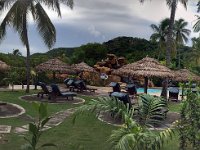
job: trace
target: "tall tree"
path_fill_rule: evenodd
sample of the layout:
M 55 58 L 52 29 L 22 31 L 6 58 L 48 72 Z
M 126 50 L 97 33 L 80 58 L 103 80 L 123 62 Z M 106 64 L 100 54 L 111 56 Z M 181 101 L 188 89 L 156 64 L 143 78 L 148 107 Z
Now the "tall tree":
M 37 27 L 37 29 L 39 33 L 43 39 L 45 44 L 46 45 L 50 48 L 55 44 L 56 40 L 56 32 L 55 28 L 50 19 L 48 15 L 43 7 L 44 5 L 46 6 L 57 13 L 59 17 L 61 16 L 60 3 L 64 4 L 72 8 L 73 4 L 73 0 L 0 0 L 0 13 L 7 11 L 8 11 L 2 22 L 0 26 L 0 38 L 1 40 L 5 37 L 6 33 L 6 27 L 8 26 L 12 26 L 17 33 L 18 33 L 23 44 L 26 48 L 27 52 L 26 62 L 27 74 L 26 72 L 27 83 L 27 87 L 26 91 L 28 94 L 29 90 L 30 78 L 30 47 L 28 35 L 28 20 L 29 14 L 31 14 L 35 23 L 36 23 Z
M 187 29 L 188 22 L 187 22 L 183 19 L 178 19 L 180 20 L 176 20 L 175 23 L 174 27 L 175 37 L 176 45 L 176 49 L 178 52 L 178 66 L 180 70 L 180 46 L 181 46 L 186 43 L 188 42 L 188 36 L 190 35 L 191 31 L 192 30 Z
M 187 8 L 187 4 L 188 0 L 166 0 L 166 2 L 170 9 L 171 9 L 170 20 L 167 38 L 166 56 L 166 62 L 167 66 L 170 66 L 171 61 L 171 57 L 170 55 L 173 48 L 173 31 L 175 19 L 176 9 L 179 1 L 180 2 L 185 6 L 183 7 Z M 143 2 L 147 0 L 138 0 L 143 3 Z
M 176 10 L 178 3 L 178 1 L 179 1 L 183 4 L 185 8 L 187 8 L 187 4 L 188 0 L 171 0 L 166 0 L 167 4 L 171 10 L 170 18 L 169 29 L 168 35 L 167 38 L 167 42 L 166 57 L 166 62 L 167 66 L 170 66 L 171 62 L 171 59 L 170 54 L 173 48 L 173 31 L 175 19 Z
M 13 54 L 15 56 L 22 56 L 22 54 L 19 49 L 13 49 L 12 55 Z
M 164 51 L 166 48 L 166 40 L 168 31 L 169 23 L 169 19 L 167 18 L 163 20 L 162 20 L 159 25 L 151 24 L 150 28 L 151 27 L 153 31 L 153 33 L 150 38 L 152 42 L 158 42 L 159 53 L 158 60 L 160 56 L 160 53 Z

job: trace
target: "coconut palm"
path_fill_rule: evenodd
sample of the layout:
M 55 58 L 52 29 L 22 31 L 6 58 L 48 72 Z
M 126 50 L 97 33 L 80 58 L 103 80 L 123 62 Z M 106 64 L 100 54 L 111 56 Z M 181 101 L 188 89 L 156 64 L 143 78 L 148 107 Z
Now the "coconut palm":
M 158 42 L 159 46 L 159 54 L 158 58 L 159 57 L 161 52 L 163 52 L 166 47 L 166 40 L 168 31 L 169 23 L 169 19 L 167 18 L 163 20 L 162 20 L 159 25 L 151 24 L 151 26 L 150 26 L 154 33 L 151 35 L 150 40 L 153 42 Z
M 41 36 L 42 37 L 45 44 L 46 45 L 50 48 L 53 46 L 56 41 L 56 32 L 55 28 L 46 12 L 43 7 L 44 5 L 58 14 L 58 16 L 61 16 L 60 3 L 64 4 L 72 8 L 73 4 L 73 0 L 0 0 L 0 13 L 7 11 L 8 11 L 2 22 L 0 26 L 0 38 L 1 40 L 5 37 L 6 33 L 6 27 L 8 26 L 12 26 L 17 33 L 18 33 L 23 44 L 26 48 L 27 52 L 26 62 L 27 74 L 26 72 L 27 83 L 27 87 L 26 92 L 29 92 L 30 76 L 30 48 L 28 34 L 28 19 L 31 13 L 33 19 L 37 26 L 38 31 Z
M 12 55 L 13 54 L 15 56 L 22 56 L 22 54 L 19 49 L 13 49 Z
M 179 52 L 178 57 L 179 62 L 178 65 L 179 70 L 180 68 L 180 46 L 188 42 L 188 36 L 189 36 L 191 32 L 192 31 L 186 28 L 188 24 L 188 22 L 187 22 L 183 19 L 178 19 L 180 20 L 176 20 L 175 23 L 174 28 L 175 36 L 176 46 L 176 50 Z
M 180 2 L 185 6 L 183 7 L 187 8 L 187 4 L 188 0 L 166 0 L 167 4 L 171 10 L 170 19 L 169 30 L 167 38 L 167 45 L 166 54 L 166 58 L 167 66 L 169 66 L 171 62 L 170 52 L 172 51 L 173 47 L 173 31 L 175 19 L 176 9 L 179 1 Z
M 186 59 L 187 57 L 186 61 L 191 63 L 187 63 L 192 65 L 195 66 L 199 66 L 200 64 L 200 38 L 192 38 L 192 44 L 193 42 L 192 51 L 189 51 L 187 54 Z
M 171 60 L 171 52 L 173 49 L 173 31 L 175 19 L 176 9 L 179 1 L 180 2 L 185 6 L 183 7 L 187 8 L 187 4 L 188 0 L 166 0 L 166 2 L 170 9 L 171 9 L 170 20 L 167 38 L 166 56 L 166 62 L 167 66 L 170 66 Z M 147 0 L 138 0 L 143 3 L 143 2 Z

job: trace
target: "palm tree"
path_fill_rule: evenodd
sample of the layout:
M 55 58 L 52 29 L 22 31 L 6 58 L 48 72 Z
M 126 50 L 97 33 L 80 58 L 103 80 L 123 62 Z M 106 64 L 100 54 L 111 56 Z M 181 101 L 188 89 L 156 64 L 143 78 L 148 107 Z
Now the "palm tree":
M 154 32 L 151 36 L 150 39 L 153 42 L 158 42 L 159 50 L 159 54 L 158 58 L 159 60 L 160 53 L 163 52 L 166 47 L 166 40 L 168 31 L 169 23 L 169 19 L 167 18 L 163 20 L 162 20 L 158 26 L 154 24 L 150 24 L 152 25 L 150 26 Z
M 37 28 L 39 33 L 43 39 L 45 44 L 46 45 L 50 48 L 55 44 L 56 40 L 56 32 L 55 28 L 46 12 L 43 7 L 43 5 L 47 6 L 50 9 L 54 11 L 59 15 L 57 16 L 61 16 L 60 5 L 62 3 L 72 8 L 73 4 L 73 0 L 0 0 L 1 7 L 0 8 L 0 13 L 4 12 L 4 11 L 8 10 L 8 11 L 2 22 L 0 26 L 0 38 L 1 40 L 5 37 L 6 33 L 6 27 L 8 26 L 12 26 L 17 33 L 18 33 L 23 44 L 26 48 L 27 52 L 26 63 L 26 67 L 27 71 L 26 75 L 27 83 L 27 87 L 26 92 L 29 92 L 30 76 L 30 48 L 28 34 L 28 18 L 30 13 L 33 17 L 34 22 L 37 24 Z
M 15 56 L 22 56 L 22 54 L 19 49 L 13 49 L 13 53 L 11 53 Z
M 171 64 L 171 52 L 173 49 L 173 32 L 175 17 L 177 5 L 179 1 L 185 6 L 186 9 L 188 0 L 166 0 L 166 2 L 170 9 L 171 9 L 170 20 L 168 32 L 167 39 L 166 55 L 166 65 L 169 67 Z M 167 91 L 163 91 L 164 95 L 164 96 L 167 100 Z M 142 4 L 145 0 L 139 0 Z M 166 83 L 168 83 L 168 79 L 166 79 Z M 167 84 L 165 84 L 166 87 L 169 85 Z M 167 89 L 167 88 L 163 88 L 163 89 Z
M 188 36 L 189 36 L 191 32 L 192 31 L 186 28 L 188 24 L 189 23 L 184 20 L 184 19 L 180 19 L 175 21 L 174 29 L 175 33 L 176 49 L 179 52 L 178 57 L 178 67 L 180 70 L 180 46 L 188 42 Z
M 179 1 L 183 4 L 185 8 L 187 8 L 187 4 L 188 0 L 166 0 L 167 5 L 168 5 L 171 10 L 170 19 L 168 32 L 167 39 L 166 55 L 166 62 L 167 66 L 170 66 L 171 61 L 171 57 L 170 55 L 173 48 L 173 31 L 175 19 L 175 17 L 177 5 Z M 145 0 L 139 0 L 142 4 Z
M 173 45 L 173 31 L 175 19 L 176 10 L 178 3 L 178 1 L 179 1 L 183 4 L 185 8 L 187 8 L 187 4 L 188 0 L 171 0 L 166 0 L 167 4 L 170 8 L 171 10 L 170 19 L 169 30 L 167 38 L 167 42 L 166 57 L 166 62 L 167 66 L 170 66 L 171 61 L 170 52 L 172 51 Z

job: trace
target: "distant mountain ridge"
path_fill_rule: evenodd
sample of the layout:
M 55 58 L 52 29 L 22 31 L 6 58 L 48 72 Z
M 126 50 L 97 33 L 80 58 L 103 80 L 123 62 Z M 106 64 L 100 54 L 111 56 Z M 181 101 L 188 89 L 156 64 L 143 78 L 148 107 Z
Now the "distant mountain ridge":
M 105 46 L 107 50 L 107 53 L 112 53 L 117 55 L 118 56 L 123 56 L 130 60 L 134 61 L 142 58 L 146 56 L 147 55 L 154 57 L 155 49 L 157 49 L 157 45 L 156 43 L 152 43 L 149 41 L 145 39 L 129 37 L 122 36 L 110 40 L 101 44 Z M 62 61 L 66 61 L 67 62 L 73 55 L 74 50 L 81 47 L 80 45 L 80 47 L 64 48 L 66 47 L 55 48 L 45 53 L 35 53 L 31 55 L 31 66 L 35 66 L 49 59 L 54 58 L 61 58 Z M 13 56 L 12 54 L 8 54 L 0 53 L 0 60 L 4 61 L 10 65 L 12 65 L 16 66 L 15 60 L 20 61 L 17 66 L 25 66 L 25 57 L 21 56 Z M 16 59 L 19 58 L 21 59 Z

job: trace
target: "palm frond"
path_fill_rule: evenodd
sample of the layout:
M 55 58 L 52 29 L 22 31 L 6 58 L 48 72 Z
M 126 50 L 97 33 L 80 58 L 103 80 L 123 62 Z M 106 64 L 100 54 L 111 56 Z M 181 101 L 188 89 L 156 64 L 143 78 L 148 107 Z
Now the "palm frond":
M 60 3 L 64 4 L 65 5 L 66 5 L 72 9 L 74 4 L 73 0 L 34 0 L 38 3 L 39 3 L 43 4 L 49 8 L 50 9 L 58 13 L 59 16 L 61 16 Z
M 47 14 L 43 8 L 40 3 L 37 3 L 35 6 L 35 20 L 37 24 L 38 31 L 41 36 L 43 39 L 45 44 L 50 48 L 55 44 L 56 40 L 56 30 L 50 19 Z
M 164 115 L 161 111 L 162 109 L 166 109 L 167 105 L 166 101 L 160 98 L 154 97 L 150 95 L 145 95 L 147 94 L 140 96 L 140 100 L 139 107 L 138 115 L 140 124 L 144 125 L 145 126 L 151 126 L 151 127 L 156 124 L 161 124 L 161 120 L 163 120 L 165 116 Z
M 121 101 L 112 97 L 100 97 L 97 99 L 92 99 L 89 103 L 82 106 L 78 107 L 76 112 L 74 116 L 74 120 L 75 122 L 76 117 L 83 114 L 88 113 L 95 113 L 97 117 L 98 117 L 101 112 L 109 112 L 113 113 L 115 117 L 117 116 L 121 116 L 125 123 L 127 121 L 126 119 L 131 117 L 133 114 L 134 110 L 133 108 L 129 109 L 129 106 L 123 105 L 125 104 Z

